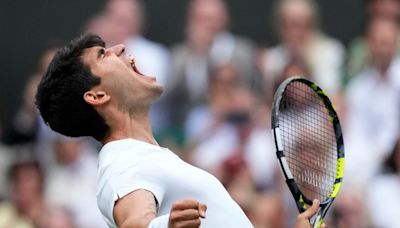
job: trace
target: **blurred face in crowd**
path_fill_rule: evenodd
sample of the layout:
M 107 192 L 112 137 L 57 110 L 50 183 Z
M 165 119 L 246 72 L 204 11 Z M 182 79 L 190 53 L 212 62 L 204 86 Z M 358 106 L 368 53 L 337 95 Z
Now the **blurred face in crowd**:
M 230 111 L 232 104 L 232 96 L 236 83 L 238 77 L 238 73 L 236 68 L 232 65 L 228 64 L 229 65 L 223 65 L 216 67 L 210 76 L 209 81 L 209 102 L 213 107 L 215 111 L 223 115 Z
M 41 175 L 39 171 L 36 166 L 30 165 L 25 165 L 16 169 L 13 174 L 11 181 L 12 187 L 11 196 L 13 201 L 18 209 L 22 211 L 27 208 L 31 206 L 32 203 L 37 202 L 37 200 L 41 198 L 43 187 L 43 180 Z
M 189 41 L 193 48 L 204 49 L 208 48 L 217 34 L 222 31 L 226 28 L 227 24 L 228 17 L 225 5 L 221 0 L 194 0 L 189 7 L 188 20 L 188 24 L 186 30 L 187 36 Z
M 82 151 L 82 141 L 79 139 L 61 136 L 56 140 L 55 145 L 55 150 L 57 159 L 60 163 L 65 164 L 71 164 L 78 160 Z
M 363 211 L 365 207 L 361 199 L 362 193 L 357 191 L 353 189 L 352 191 L 346 190 L 348 191 L 342 190 L 341 192 L 336 200 L 331 212 L 332 214 L 331 218 L 332 226 L 331 227 L 343 228 L 352 227 L 366 227 L 363 223 L 367 222 L 363 218 Z
M 283 207 L 284 203 L 281 199 L 282 197 L 278 194 L 272 191 L 261 194 L 257 196 L 256 203 L 253 204 L 249 214 L 249 216 L 256 228 L 257 227 L 287 227 L 288 224 L 285 224 L 284 209 Z
M 73 220 L 72 216 L 65 208 L 59 207 L 50 207 L 46 212 L 46 217 L 45 215 L 43 227 L 46 228 L 56 228 L 54 227 L 61 228 L 74 228 Z
M 33 113 L 37 111 L 36 109 L 35 102 L 35 96 L 39 83 L 47 68 L 58 49 L 59 48 L 52 48 L 45 51 L 40 58 L 35 75 L 29 79 L 24 90 L 23 95 L 24 103 L 25 107 L 32 111 Z
M 108 102 L 117 107 L 120 111 L 132 114 L 139 110 L 147 109 L 154 100 L 159 97 L 163 90 L 162 85 L 157 82 L 155 77 L 145 76 L 141 74 L 125 53 L 124 45 L 117 45 L 109 48 L 105 48 L 98 46 L 86 49 L 83 53 L 82 57 L 83 61 L 90 69 L 93 74 L 101 78 L 101 83 L 84 94 L 85 100 L 96 108 L 100 103 L 104 104 Z M 98 112 L 106 119 L 111 119 L 106 115 L 111 115 L 108 113 L 103 113 L 100 106 Z
M 280 5 L 279 9 L 278 24 L 278 31 L 280 34 L 283 43 L 285 43 L 290 50 L 295 53 L 301 52 L 301 49 L 307 42 L 315 29 L 315 17 L 314 12 L 311 6 L 307 2 L 298 0 L 289 0 L 291 1 L 286 1 Z
M 400 13 L 400 1 L 398 0 L 369 0 L 368 6 L 367 9 L 371 17 L 383 17 L 381 16 L 388 17 L 394 19 L 399 19 Z
M 278 83 L 280 84 L 281 82 L 290 77 L 295 76 L 301 76 L 305 78 L 311 79 L 312 78 L 311 71 L 307 64 L 299 59 L 294 59 L 288 63 L 283 70 L 281 77 Z
M 398 37 L 397 38 L 398 30 L 397 25 L 393 20 L 386 18 L 376 18 L 371 21 L 368 27 L 367 35 L 368 37 L 368 43 L 371 57 L 373 64 L 381 70 L 385 70 L 389 66 L 392 59 L 396 52 L 397 43 Z
M 104 14 L 104 18 L 102 18 L 102 26 L 107 27 L 108 29 L 107 33 L 109 36 L 106 42 L 109 45 L 113 45 L 126 42 L 125 41 L 128 37 L 137 35 L 141 33 L 143 15 L 142 8 L 139 3 L 135 0 L 109 0 L 105 8 Z

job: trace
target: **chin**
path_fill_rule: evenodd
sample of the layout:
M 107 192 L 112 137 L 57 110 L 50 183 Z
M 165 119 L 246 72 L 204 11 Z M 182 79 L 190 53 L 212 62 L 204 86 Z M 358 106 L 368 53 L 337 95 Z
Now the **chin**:
M 157 83 L 155 86 L 154 91 L 157 97 L 157 98 L 161 96 L 164 90 L 164 88 L 161 84 Z
M 164 90 L 164 87 L 159 83 L 155 83 L 153 84 L 152 84 L 148 91 L 149 91 L 149 96 L 153 101 L 158 99 L 162 94 Z

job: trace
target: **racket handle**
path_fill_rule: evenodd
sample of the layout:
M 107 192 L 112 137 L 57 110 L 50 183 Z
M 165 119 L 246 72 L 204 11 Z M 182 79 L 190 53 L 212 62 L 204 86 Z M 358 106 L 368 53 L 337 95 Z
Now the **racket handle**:
M 317 217 L 315 219 L 313 224 L 313 228 L 320 228 L 323 222 L 323 219 L 320 213 L 318 213 Z

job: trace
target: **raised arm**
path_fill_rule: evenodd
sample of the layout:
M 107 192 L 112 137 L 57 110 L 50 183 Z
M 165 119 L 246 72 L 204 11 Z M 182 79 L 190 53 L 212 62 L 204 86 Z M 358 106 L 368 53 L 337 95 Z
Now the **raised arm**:
M 202 204 L 195 200 L 187 199 L 175 202 L 172 206 L 170 213 L 156 218 L 156 201 L 154 196 L 151 192 L 141 189 L 132 192 L 117 201 L 114 207 L 113 216 L 118 227 L 125 228 L 136 228 L 159 227 L 165 227 L 174 228 L 178 227 L 185 228 L 199 227 L 201 222 L 200 218 L 205 218 L 206 205 Z
M 156 216 L 156 201 L 154 195 L 150 192 L 146 190 L 140 189 L 130 193 L 117 201 L 116 201 L 113 212 L 114 219 L 118 227 L 125 228 L 147 228 L 150 223 Z

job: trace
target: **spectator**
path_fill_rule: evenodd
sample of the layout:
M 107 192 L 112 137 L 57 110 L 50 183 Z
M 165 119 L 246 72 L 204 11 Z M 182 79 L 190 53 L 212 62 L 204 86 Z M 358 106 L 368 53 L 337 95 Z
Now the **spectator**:
M 276 78 L 281 75 L 283 70 L 287 64 L 296 59 L 303 61 L 310 69 L 315 81 L 331 95 L 337 93 L 340 88 L 340 82 L 342 69 L 342 65 L 344 60 L 344 47 L 336 40 L 327 36 L 318 29 L 318 11 L 316 6 L 312 1 L 304 0 L 284 0 L 278 2 L 276 9 L 276 26 L 280 40 L 279 44 L 263 51 L 260 58 L 260 67 L 267 84 L 272 85 Z
M 86 33 L 90 33 L 99 35 L 104 40 L 108 43 L 116 43 L 118 39 L 114 37 L 114 31 L 112 31 L 116 28 L 108 25 L 112 23 L 108 20 L 103 12 L 98 12 L 87 20 L 84 25 L 82 30 Z
M 367 199 L 367 205 L 370 212 L 371 218 L 374 226 L 377 227 L 394 228 L 400 226 L 400 221 L 391 219 L 392 218 L 398 218 L 400 215 L 400 184 L 399 180 L 400 176 L 400 140 L 397 140 L 397 142 L 393 149 L 393 150 L 386 162 L 386 173 L 383 173 L 373 180 L 372 184 L 368 187 L 368 196 L 364 199 Z
M 38 162 L 32 161 L 27 161 L 25 162 L 20 162 L 15 164 L 10 168 L 9 175 L 9 179 L 11 184 L 10 195 L 11 203 L 17 213 L 17 217 L 14 218 L 17 223 L 25 221 L 35 227 L 41 227 L 45 215 L 46 205 L 44 199 L 44 174 Z
M 136 64 L 139 66 L 141 71 L 146 75 L 150 75 L 155 76 L 164 86 L 168 80 L 169 64 L 169 54 L 166 48 L 159 44 L 149 40 L 144 37 L 143 34 L 145 22 L 145 4 L 140 0 L 108 0 L 104 9 L 104 19 L 108 21 L 107 27 L 113 31 L 109 32 L 113 35 L 113 40 L 105 40 L 108 45 L 120 44 L 121 43 L 125 44 L 126 52 L 135 56 L 138 56 Z
M 190 108 L 205 101 L 207 97 L 208 75 L 210 68 L 219 65 L 231 64 L 237 66 L 238 76 L 237 80 L 244 85 L 250 85 L 255 84 L 256 79 L 254 71 L 254 49 L 253 44 L 249 41 L 234 35 L 228 31 L 229 17 L 226 4 L 223 0 L 192 0 L 189 4 L 187 12 L 187 23 L 185 29 L 185 33 L 186 37 L 184 42 L 173 47 L 172 52 L 172 71 L 171 78 L 166 89 L 168 106 L 171 107 L 169 121 L 172 126 L 180 126 Z
M 350 44 L 348 51 L 348 59 L 347 68 L 344 76 L 343 83 L 347 86 L 350 81 L 365 68 L 369 64 L 371 56 L 369 54 L 367 41 L 366 36 L 361 36 L 354 39 Z M 385 17 L 397 21 L 400 19 L 400 1 L 396 0 L 365 0 L 367 17 L 367 21 L 371 20 L 378 17 Z M 396 47 L 397 53 L 400 50 L 399 41 Z M 368 22 L 365 24 L 368 25 Z
M 279 75 L 271 81 L 270 85 L 265 85 L 266 87 L 264 91 L 265 92 L 265 96 L 268 100 L 268 104 L 272 104 L 273 100 L 274 93 L 282 82 L 287 79 L 294 76 L 297 76 L 309 79 L 310 80 L 314 80 L 314 79 L 309 66 L 301 59 L 299 58 L 293 58 L 290 62 L 289 61 L 285 67 L 284 65 L 283 71 L 282 69 L 281 75 Z
M 8 147 L 0 143 L 0 201 L 5 199 L 7 196 L 7 191 L 9 190 L 7 187 L 7 170 L 9 169 L 13 162 L 14 158 L 11 148 Z
M 70 138 L 64 136 L 58 135 L 55 140 L 54 150 L 56 159 L 56 163 L 49 169 L 48 176 L 48 180 L 46 186 L 46 198 L 50 205 L 60 205 L 66 208 L 73 216 L 73 222 L 79 227 L 85 228 L 96 227 L 106 227 L 96 203 L 96 188 L 97 166 L 97 159 L 96 152 L 86 144 L 88 142 L 83 139 Z
M 253 200 L 253 204 L 250 210 L 249 216 L 252 222 L 255 227 L 264 227 L 268 228 L 270 227 L 279 228 L 288 227 L 288 221 L 285 221 L 285 217 L 282 199 L 281 200 L 282 196 L 278 193 L 270 191 L 268 192 L 262 193 L 256 196 Z
M 45 125 L 38 113 L 34 102 L 34 98 L 36 93 L 36 89 L 50 62 L 58 49 L 59 46 L 49 45 L 40 56 L 35 72 L 29 77 L 22 94 L 22 102 L 12 120 L 5 128 L 2 140 L 6 145 L 17 145 L 20 147 L 25 147 L 29 153 L 28 157 L 37 159 L 38 162 L 40 162 L 44 169 L 53 161 L 53 155 L 50 148 L 53 133 L 48 126 Z
M 23 91 L 22 102 L 10 126 L 6 126 L 4 130 L 3 141 L 8 144 L 12 144 L 31 143 L 36 141 L 38 136 L 41 121 L 37 113 L 34 101 L 37 86 L 45 72 L 52 58 L 56 52 L 58 48 L 55 46 L 50 46 L 44 50 L 42 54 L 40 55 L 36 70 L 28 80 Z
M 193 151 L 192 162 L 196 165 L 211 172 L 227 185 L 234 182 L 236 177 L 249 172 L 252 183 L 261 188 L 273 185 L 274 173 L 277 165 L 273 163 L 274 159 L 273 147 L 271 139 L 266 132 L 269 132 L 264 125 L 259 125 L 255 123 L 254 111 L 258 109 L 258 104 L 253 92 L 246 87 L 242 87 L 235 84 L 237 76 L 232 65 L 227 65 L 216 69 L 210 80 L 209 91 L 210 96 L 207 104 L 194 107 L 188 116 L 186 124 L 188 130 L 189 142 L 191 142 Z
M 46 216 L 45 221 L 42 227 L 43 228 L 74 228 L 76 227 L 74 223 L 73 222 L 73 217 L 72 215 L 66 208 L 58 206 L 52 206 L 51 208 L 50 206 L 46 212 Z
M 143 74 L 156 77 L 159 82 L 165 86 L 169 80 L 170 66 L 170 52 L 162 45 L 152 41 L 144 37 L 145 16 L 145 8 L 144 1 L 140 0 L 108 0 L 102 13 L 101 16 L 96 16 L 93 24 L 95 33 L 97 31 L 105 35 L 107 45 L 111 46 L 115 44 L 125 44 L 125 52 L 130 55 L 137 56 L 136 64 Z M 158 102 L 151 108 L 151 115 L 153 131 L 157 134 L 166 124 L 164 107 L 162 103 Z
M 366 227 L 382 227 L 380 226 L 373 226 L 371 223 L 371 215 L 368 211 L 368 209 L 365 201 L 368 197 L 365 192 L 365 189 L 360 189 L 360 187 L 356 185 L 348 185 L 344 181 L 344 185 L 341 190 L 330 211 L 331 216 L 327 220 L 327 224 L 329 227 L 342 228 L 353 227 L 357 228 Z
M 400 60 L 396 53 L 395 48 L 397 45 L 398 35 L 396 22 L 387 18 L 376 18 L 372 20 L 368 26 L 368 46 L 371 59 L 370 64 L 351 82 L 346 92 L 347 119 L 344 133 L 347 152 L 347 160 L 346 173 L 350 181 L 355 181 L 362 185 L 367 184 L 380 168 L 385 157 L 389 154 L 399 132 L 399 100 L 400 88 L 399 84 L 400 64 Z
M 28 221 L 24 218 L 19 215 L 18 214 L 14 207 L 10 204 L 5 202 L 1 202 L 0 205 L 0 227 L 24 228 L 33 228 L 34 226 Z

